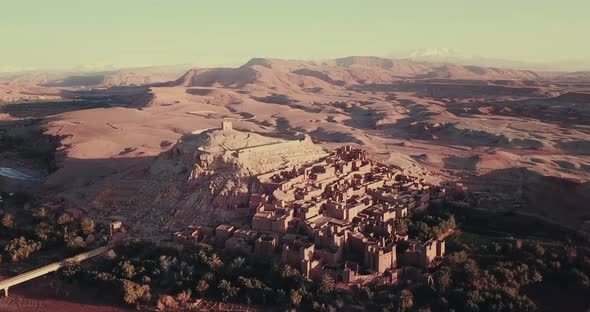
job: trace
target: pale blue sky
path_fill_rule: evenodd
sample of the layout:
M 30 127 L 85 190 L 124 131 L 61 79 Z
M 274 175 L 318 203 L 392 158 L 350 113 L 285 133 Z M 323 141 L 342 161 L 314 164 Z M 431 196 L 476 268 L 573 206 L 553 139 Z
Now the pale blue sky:
M 233 65 L 242 63 L 253 57 L 270 57 L 304 59 L 322 59 L 353 55 L 387 55 L 397 51 L 433 47 L 446 47 L 484 56 L 527 61 L 587 60 L 590 56 L 590 1 L 586 0 L 427 0 L 368 0 L 360 1 L 332 0 L 114 0 L 0 0 L 0 68 L 68 68 L 85 65 L 105 65 L 130 66 L 191 63 L 201 66 Z

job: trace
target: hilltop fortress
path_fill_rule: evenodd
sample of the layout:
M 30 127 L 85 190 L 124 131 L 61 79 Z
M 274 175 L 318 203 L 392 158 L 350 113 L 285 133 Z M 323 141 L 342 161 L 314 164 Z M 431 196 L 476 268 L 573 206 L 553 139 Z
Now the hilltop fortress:
M 444 240 L 418 241 L 410 238 L 396 227 L 396 220 L 428 207 L 430 200 L 444 197 L 444 190 L 407 175 L 400 169 L 373 162 L 364 150 L 345 146 L 338 148 L 334 153 L 326 154 L 307 137 L 296 141 L 285 141 L 233 130 L 230 123 L 224 123 L 222 129 L 209 134 L 206 147 L 198 149 L 195 156 L 197 163 L 191 179 L 196 180 L 224 164 L 230 164 L 242 168 L 256 179 L 249 191 L 247 204 L 235 205 L 227 208 L 242 216 L 237 221 L 210 227 L 203 225 L 191 226 L 174 234 L 175 242 L 184 245 L 190 245 L 203 241 L 265 261 L 275 258 L 298 269 L 307 277 L 317 279 L 326 274 L 332 275 L 336 280 L 351 283 L 359 283 L 379 277 L 394 282 L 401 280 L 428 282 L 432 279 L 425 270 L 437 263 L 445 253 Z M 405 249 L 401 252 L 396 249 L 402 241 Z M 281 169 L 267 170 L 273 166 Z
M 257 175 L 275 170 L 279 168 L 298 166 L 328 155 L 322 148 L 314 144 L 309 136 L 305 135 L 300 139 L 290 140 L 262 136 L 256 133 L 234 130 L 230 121 L 223 121 L 221 129 L 207 131 L 200 133 L 193 144 L 198 146 L 194 156 L 195 160 L 193 174 L 190 179 L 193 180 L 204 174 L 208 174 L 222 167 L 233 166 L 244 175 Z

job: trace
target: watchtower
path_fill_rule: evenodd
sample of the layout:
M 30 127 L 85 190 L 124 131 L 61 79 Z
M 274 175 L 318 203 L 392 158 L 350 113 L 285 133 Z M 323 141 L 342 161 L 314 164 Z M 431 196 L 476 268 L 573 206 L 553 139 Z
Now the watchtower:
M 225 131 L 229 131 L 233 129 L 232 124 L 232 122 L 230 121 L 222 121 L 222 130 Z

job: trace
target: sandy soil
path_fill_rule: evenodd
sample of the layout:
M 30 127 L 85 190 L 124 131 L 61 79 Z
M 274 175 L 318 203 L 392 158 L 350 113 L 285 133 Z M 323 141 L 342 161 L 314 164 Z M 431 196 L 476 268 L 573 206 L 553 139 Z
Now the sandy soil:
M 0 83 L 0 103 L 6 103 L 28 101 L 44 101 L 60 99 L 60 90 L 52 88 L 43 87 L 28 83 L 4 84 Z

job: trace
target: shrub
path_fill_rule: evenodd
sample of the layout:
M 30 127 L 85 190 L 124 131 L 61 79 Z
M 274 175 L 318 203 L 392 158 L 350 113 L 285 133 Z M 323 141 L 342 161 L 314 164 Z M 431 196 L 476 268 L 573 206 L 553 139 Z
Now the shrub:
M 94 221 L 88 218 L 85 218 L 81 220 L 80 226 L 82 231 L 85 235 L 89 235 L 95 232 L 95 225 Z
M 134 304 L 138 302 L 142 298 L 149 294 L 149 285 L 141 285 L 126 279 L 121 280 L 121 285 L 124 295 L 123 300 L 128 304 Z
M 38 238 L 42 240 L 47 240 L 52 232 L 53 234 L 53 230 L 52 226 L 47 223 L 43 222 L 41 222 L 36 226 L 35 231 L 35 233 Z
M 61 215 L 60 215 L 57 222 L 61 225 L 64 226 L 72 222 L 73 220 L 72 216 L 66 213 L 65 213 Z
M 49 214 L 46 208 L 42 207 L 33 212 L 33 217 L 37 218 L 38 219 L 43 219 L 47 218 L 48 214 Z
M 61 225 L 63 232 L 64 237 L 67 237 L 68 235 L 68 226 L 73 220 L 72 216 L 66 213 L 65 213 L 61 215 L 60 216 L 57 221 L 59 225 Z
M 75 277 L 81 272 L 81 268 L 79 263 L 74 261 L 70 261 L 72 262 L 67 262 L 64 267 L 60 270 L 61 275 L 65 278 L 67 279 L 71 279 Z
M 112 282 L 116 280 L 116 278 L 113 274 L 105 272 L 101 272 L 97 274 L 96 274 L 95 278 L 97 281 L 104 282 Z
M 14 217 L 14 216 L 8 213 L 4 214 L 1 220 L 1 225 L 6 228 L 13 228 L 15 224 Z
M 68 248 L 76 250 L 77 249 L 81 249 L 86 247 L 86 244 L 83 238 L 79 236 L 75 235 L 73 236 L 71 236 L 66 239 L 66 244 Z
M 168 295 L 163 295 L 158 301 L 156 305 L 158 310 L 163 311 L 161 310 L 169 309 L 174 310 L 178 309 L 178 303 L 172 296 Z
M 29 258 L 32 253 L 41 249 L 41 243 L 31 240 L 27 240 L 21 236 L 10 241 L 8 245 L 5 247 L 5 251 L 10 255 L 13 262 L 24 260 Z
M 223 301 L 226 302 L 232 299 L 237 296 L 239 290 L 237 287 L 233 287 L 229 281 L 225 280 L 221 280 L 218 285 L 218 288 L 220 292 Z
M 292 289 L 290 293 L 290 302 L 292 306 L 297 307 L 301 303 L 302 299 L 302 294 L 298 290 Z
M 399 307 L 401 311 L 406 311 L 413 307 L 414 301 L 414 300 L 412 292 L 406 289 L 404 289 L 403 291 L 402 289 L 399 299 Z
M 120 263 L 119 264 L 119 274 L 123 277 L 127 279 L 132 279 L 136 274 L 136 270 L 134 266 L 130 261 L 126 260 Z
M 411 221 L 407 218 L 402 218 L 400 219 L 395 219 L 395 225 L 397 233 L 402 236 L 407 234 L 410 222 Z
M 176 300 L 179 304 L 183 305 L 187 303 L 190 300 L 191 296 L 191 291 L 189 290 L 185 290 L 181 292 L 176 296 Z
M 204 296 L 209 287 L 209 284 L 203 279 L 202 279 L 197 283 L 196 288 L 197 293 L 201 296 Z

